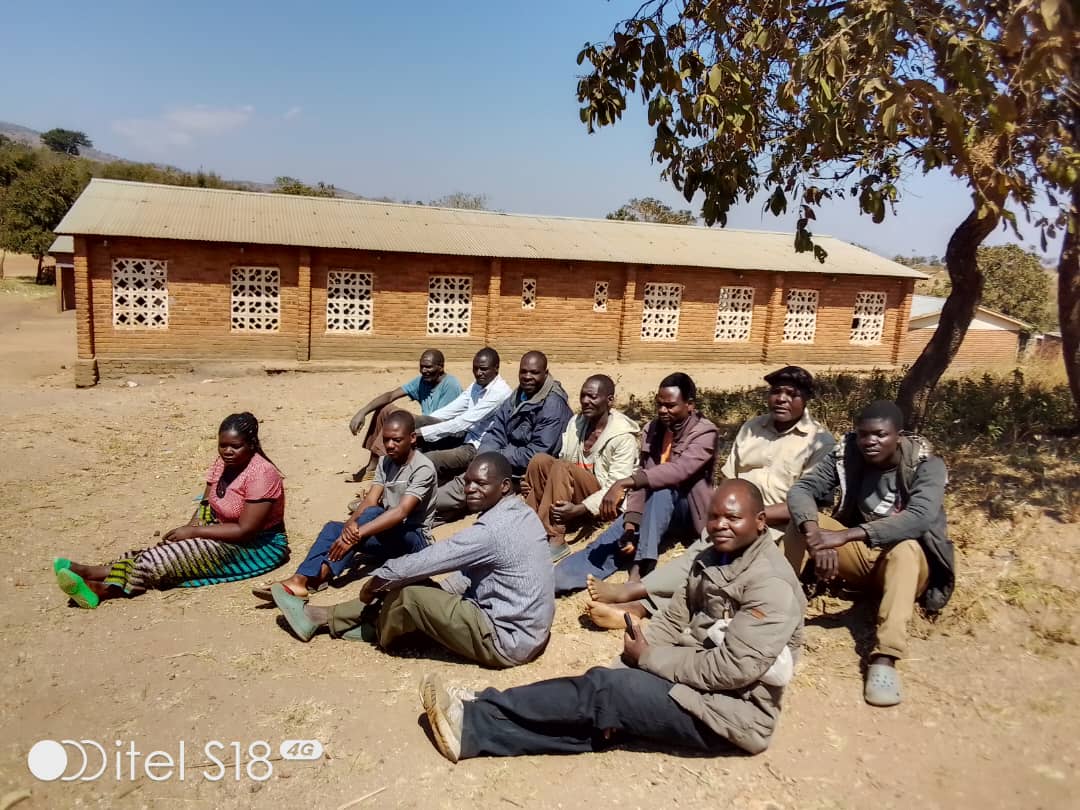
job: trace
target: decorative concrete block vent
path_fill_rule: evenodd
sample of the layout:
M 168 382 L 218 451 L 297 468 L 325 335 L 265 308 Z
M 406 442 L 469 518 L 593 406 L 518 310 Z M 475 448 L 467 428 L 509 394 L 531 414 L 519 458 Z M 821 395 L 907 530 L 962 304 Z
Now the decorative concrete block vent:
M 280 270 L 275 267 L 233 267 L 231 271 L 231 326 L 233 331 L 277 331 L 280 327 L 281 304 L 280 297 Z
M 327 332 L 371 333 L 373 329 L 373 274 L 369 272 L 346 270 L 329 270 L 327 282 L 326 327 Z
M 125 329 L 168 329 L 168 317 L 167 261 L 136 258 L 117 258 L 112 261 L 112 287 L 113 327 Z
M 851 327 L 850 343 L 864 345 L 873 345 L 880 344 L 883 338 L 886 303 L 886 292 L 859 292 L 856 296 Z
M 720 342 L 749 342 L 751 333 L 753 310 L 754 288 L 747 286 L 721 287 L 719 297 L 714 336 L 714 340 Z
M 652 282 L 644 284 L 643 307 L 641 329 L 641 341 L 677 341 L 682 290 L 684 285 L 676 283 L 661 283 Z
M 609 281 L 596 281 L 594 291 L 594 297 L 593 312 L 607 312 L 608 295 L 609 285 Z
M 537 281 L 533 278 L 524 278 L 522 281 L 522 310 L 535 310 L 536 306 L 537 292 Z
M 787 343 L 797 343 L 812 344 L 815 338 L 818 301 L 819 294 L 817 290 L 791 289 L 788 293 L 782 340 Z
M 430 276 L 429 281 L 427 312 L 427 335 L 466 335 L 470 334 L 471 310 L 471 295 L 472 279 L 468 276 Z

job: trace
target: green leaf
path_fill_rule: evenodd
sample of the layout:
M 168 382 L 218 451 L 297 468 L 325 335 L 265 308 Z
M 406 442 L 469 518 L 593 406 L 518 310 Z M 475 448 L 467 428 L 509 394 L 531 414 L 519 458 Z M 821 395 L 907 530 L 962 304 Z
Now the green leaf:
M 715 64 L 710 70 L 708 76 L 708 84 L 711 91 L 715 93 L 721 85 L 723 80 L 723 72 L 719 64 Z

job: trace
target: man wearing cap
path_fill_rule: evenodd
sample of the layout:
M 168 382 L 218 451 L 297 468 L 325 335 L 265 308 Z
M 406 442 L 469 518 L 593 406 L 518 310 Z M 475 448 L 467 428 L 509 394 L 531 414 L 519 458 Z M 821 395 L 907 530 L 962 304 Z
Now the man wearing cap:
M 738 432 L 721 472 L 725 478 L 746 480 L 758 487 L 764 499 L 768 533 L 775 542 L 779 542 L 790 519 L 786 499 L 788 490 L 833 450 L 837 443 L 831 433 L 811 416 L 807 404 L 814 396 L 813 375 L 799 366 L 786 366 L 765 376 L 768 387 L 766 412 L 745 422 Z M 624 626 L 623 612 L 642 618 L 659 612 L 685 580 L 695 557 L 710 544 L 704 536 L 688 547 L 684 554 L 655 570 L 639 581 L 616 584 L 590 578 L 588 584 L 590 597 L 585 610 L 596 625 L 618 629 Z

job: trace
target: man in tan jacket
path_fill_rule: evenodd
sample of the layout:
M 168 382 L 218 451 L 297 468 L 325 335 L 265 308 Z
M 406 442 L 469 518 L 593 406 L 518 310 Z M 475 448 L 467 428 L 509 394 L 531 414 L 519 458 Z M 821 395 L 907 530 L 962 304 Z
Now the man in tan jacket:
M 547 532 L 552 560 L 556 562 L 569 554 L 566 538 L 566 531 L 599 516 L 603 495 L 612 484 L 633 474 L 637 466 L 640 442 L 640 428 L 634 421 L 613 408 L 616 393 L 613 380 L 608 375 L 598 374 L 590 377 L 583 383 L 579 396 L 581 413 L 568 423 L 562 438 L 562 450 L 558 457 L 545 453 L 536 454 L 530 462 L 520 489 L 528 505 L 538 514 Z
M 790 566 L 767 534 L 765 509 L 759 489 L 745 480 L 727 480 L 718 487 L 708 509 L 707 528 L 712 547 L 696 557 L 684 589 L 676 594 L 665 611 L 644 629 L 634 623 L 624 636 L 623 667 L 592 669 L 578 677 L 553 679 L 502 691 L 490 688 L 478 693 L 444 686 L 431 674 L 421 680 L 421 697 L 440 753 L 453 762 L 475 756 L 511 756 L 536 753 L 575 753 L 596 750 L 624 738 L 718 752 L 732 744 L 752 754 L 766 750 L 779 717 L 784 686 L 790 679 L 801 642 L 805 599 Z

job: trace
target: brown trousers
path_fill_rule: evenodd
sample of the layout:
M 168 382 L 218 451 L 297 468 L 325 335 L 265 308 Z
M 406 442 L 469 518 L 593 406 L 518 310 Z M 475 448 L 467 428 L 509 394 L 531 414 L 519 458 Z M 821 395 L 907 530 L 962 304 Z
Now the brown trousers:
M 887 547 L 872 548 L 861 542 L 850 542 L 837 549 L 839 561 L 839 577 L 853 589 L 881 594 L 877 615 L 876 645 L 872 655 L 887 655 L 896 658 L 904 657 L 907 645 L 907 625 L 913 614 L 915 601 L 927 587 L 929 570 L 925 553 L 917 540 L 904 540 Z M 783 538 L 785 557 L 800 576 L 809 557 L 805 540 L 792 520 Z M 831 517 L 819 513 L 817 520 L 820 529 L 834 531 L 847 528 Z
M 561 501 L 577 504 L 600 489 L 599 483 L 592 473 L 572 463 L 557 459 L 547 454 L 538 454 L 532 458 L 526 471 L 525 481 L 530 490 L 525 503 L 539 515 L 549 538 L 563 538 L 567 530 L 567 526 L 551 523 L 551 508 L 554 503 Z
M 494 629 L 490 620 L 475 603 L 444 590 L 430 580 L 402 588 L 391 593 L 381 607 L 376 620 L 376 637 L 380 648 L 387 649 L 399 638 L 415 633 L 421 633 L 461 656 L 493 668 L 507 668 L 515 665 L 498 651 L 494 641 Z M 331 607 L 328 630 L 335 639 L 360 626 L 367 604 L 357 599 Z

